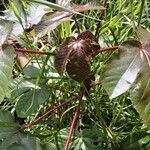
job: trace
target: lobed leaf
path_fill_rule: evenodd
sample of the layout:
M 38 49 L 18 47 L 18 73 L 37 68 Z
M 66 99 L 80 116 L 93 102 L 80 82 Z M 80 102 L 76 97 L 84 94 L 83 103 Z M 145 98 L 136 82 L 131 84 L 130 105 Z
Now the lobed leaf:
M 139 72 L 142 67 L 142 61 L 140 53 L 140 47 L 139 49 L 140 44 L 138 41 L 132 40 L 133 41 L 128 41 L 124 42 L 120 48 L 118 53 L 116 53 L 110 58 L 106 64 L 105 70 L 102 76 L 102 81 L 103 85 L 108 93 L 111 99 L 116 97 L 122 94 L 128 90 L 134 82 Z
M 30 115 L 36 111 L 40 106 L 42 104 L 47 100 L 49 96 L 49 92 L 47 88 L 45 87 L 39 87 L 37 88 L 33 88 L 29 90 L 29 91 L 25 93 L 20 97 L 18 103 L 17 101 L 16 109 L 17 115 L 22 118 L 26 117 Z
M 11 81 L 12 75 L 13 64 L 13 60 L 15 55 L 14 56 L 14 51 L 13 47 L 6 45 L 5 45 L 1 48 L 0 49 L 0 102 L 4 99 L 5 95 L 8 90 L 8 87 Z
M 133 40 L 127 41 L 122 44 L 120 48 L 119 53 L 113 55 L 111 59 L 107 63 L 102 79 L 103 84 L 110 97 L 110 98 L 114 98 L 122 94 L 128 90 L 130 89 L 130 91 L 131 99 L 135 107 L 144 121 L 145 121 L 148 126 L 150 126 L 150 39 L 150 33 L 142 29 L 138 28 L 136 32 L 136 36 L 140 41 Z
M 72 50 L 72 49 L 69 44 L 70 44 L 70 43 L 75 41 L 75 38 L 74 37 L 70 37 L 68 38 L 61 44 L 60 49 L 55 58 L 55 67 L 59 74 L 62 75 L 64 71 L 66 64 Z
M 4 43 L 8 38 L 11 33 L 13 26 L 13 22 L 2 19 L 0 19 L 0 45 L 1 47 L 3 43 L 4 45 Z
M 91 58 L 99 48 L 100 47 L 98 43 L 97 44 L 94 36 L 90 31 L 86 31 L 79 34 L 77 38 L 73 37 L 68 37 L 64 43 L 63 42 L 58 53 L 55 59 L 55 68 L 61 76 L 66 66 L 66 70 L 70 77 L 75 80 L 79 82 L 81 82 L 88 78 L 90 74 L 90 62 Z
M 69 58 L 68 62 L 66 66 L 66 70 L 70 77 L 75 80 L 79 82 L 81 82 L 88 78 L 90 74 L 90 64 L 89 59 L 86 55 L 84 51 L 84 49 L 83 51 L 79 45 L 78 47 L 75 47 L 77 48 L 73 50 L 70 55 Z
M 66 12 L 55 12 L 52 14 L 50 14 L 50 16 L 38 23 L 35 27 L 35 32 L 38 37 L 40 37 L 44 36 L 48 32 L 54 29 L 59 25 L 65 21 L 66 21 L 70 20 L 73 14 Z

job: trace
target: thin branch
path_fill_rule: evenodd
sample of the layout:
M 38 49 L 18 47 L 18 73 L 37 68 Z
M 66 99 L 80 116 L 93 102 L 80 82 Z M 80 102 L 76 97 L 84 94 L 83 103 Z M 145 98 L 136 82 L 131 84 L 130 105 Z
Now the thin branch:
M 77 120 L 79 115 L 80 107 L 83 95 L 84 95 L 84 93 L 82 90 L 79 95 L 79 104 L 77 105 L 76 110 L 74 114 L 73 119 L 71 123 L 71 126 L 70 127 L 68 136 L 66 142 L 64 149 L 64 150 L 68 150 L 69 148 L 69 143 L 70 143 L 74 128 L 75 128 Z
M 116 46 L 105 48 L 101 48 L 95 52 L 93 56 L 95 56 L 99 54 L 100 53 L 105 52 L 112 51 L 116 50 L 120 48 L 119 44 L 118 46 Z
M 23 48 L 15 48 L 15 51 L 26 53 L 36 54 L 43 55 L 51 55 L 55 56 L 56 54 L 56 52 L 48 52 L 35 50 L 27 50 Z
M 78 95 L 76 96 L 74 96 L 67 100 L 58 105 L 56 103 L 55 106 L 50 107 L 49 110 L 39 117 L 33 121 L 29 124 L 24 127 L 26 128 L 30 128 L 34 125 L 45 117 L 49 114 L 53 112 L 63 106 L 67 105 L 73 100 L 74 100 L 80 96 Z
M 28 50 L 21 48 L 16 48 L 14 49 L 18 52 L 29 53 L 33 54 L 46 55 L 50 55 L 54 56 L 58 53 L 54 52 L 47 52 L 35 50 Z M 110 51 L 118 49 L 120 46 L 115 46 L 106 48 L 101 48 L 95 53 L 98 54 L 102 52 Z

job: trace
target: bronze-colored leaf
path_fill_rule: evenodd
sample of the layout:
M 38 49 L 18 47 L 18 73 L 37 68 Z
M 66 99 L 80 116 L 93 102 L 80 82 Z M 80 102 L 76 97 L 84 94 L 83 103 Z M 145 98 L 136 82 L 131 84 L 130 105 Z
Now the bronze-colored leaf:
M 65 67 L 66 64 L 69 56 L 72 50 L 71 45 L 68 44 L 72 42 L 76 40 L 75 39 L 74 37 L 70 37 L 65 40 L 67 41 L 64 41 L 60 47 L 60 49 L 55 58 L 55 67 L 59 74 L 62 75 L 64 71 Z
M 88 31 L 84 31 L 86 32 L 82 32 L 81 35 L 80 33 L 77 39 L 80 40 L 84 41 L 82 42 L 83 44 L 85 53 L 90 57 L 91 55 L 92 57 L 95 56 L 96 52 L 100 49 L 100 45 L 96 42 L 95 36 L 91 33 L 93 32 Z
M 77 38 L 78 40 L 82 40 L 80 39 L 85 40 L 89 39 L 95 41 L 95 36 L 91 33 L 93 32 L 91 32 L 87 30 L 87 31 L 80 33 L 78 37 Z
M 75 80 L 81 83 L 83 81 L 89 77 L 90 73 L 90 66 L 88 58 L 84 52 L 79 46 L 78 48 L 73 50 L 70 55 L 69 60 L 66 66 L 66 70 L 70 77 Z
M 89 31 L 86 31 L 79 34 L 78 38 L 72 37 L 67 38 L 65 42 L 63 42 L 57 55 L 55 61 L 55 68 L 61 76 L 66 66 L 66 70 L 70 77 L 75 80 L 79 82 L 81 82 L 88 78 L 90 74 L 90 63 L 91 59 L 99 48 L 100 48 L 99 44 L 97 43 L 93 34 Z

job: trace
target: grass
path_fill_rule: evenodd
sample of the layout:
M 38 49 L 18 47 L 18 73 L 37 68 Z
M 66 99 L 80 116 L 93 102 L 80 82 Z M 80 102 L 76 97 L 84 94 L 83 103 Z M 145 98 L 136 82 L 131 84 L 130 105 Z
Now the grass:
M 93 149 L 98 145 L 100 145 L 102 149 L 112 150 L 117 148 L 119 149 L 123 140 L 132 135 L 139 132 L 144 132 L 145 134 L 148 130 L 140 118 L 130 101 L 130 95 L 127 93 L 115 99 L 110 100 L 107 94 L 101 85 L 101 72 L 104 66 L 104 63 L 113 52 L 106 52 L 101 54 L 100 54 L 93 60 L 91 68 L 96 80 L 95 85 L 89 93 L 90 97 L 88 99 L 84 98 L 81 107 L 79 118 L 74 134 L 71 145 L 75 147 L 80 147 L 84 150 L 83 143 L 86 143 L 89 150 L 91 145 Z M 64 38 L 71 36 L 75 33 L 78 33 L 77 26 L 81 32 L 87 30 L 89 30 L 96 34 L 101 47 L 110 47 L 114 45 L 118 45 L 127 39 L 133 37 L 133 29 L 135 25 L 140 25 L 145 28 L 149 28 L 149 8 L 150 2 L 147 0 L 137 0 L 133 1 L 127 0 L 109 0 L 105 14 L 101 22 L 97 34 L 96 32 L 98 22 L 94 20 L 79 15 L 75 15 L 76 21 L 69 21 L 62 24 L 53 31 L 49 32 L 46 40 L 48 41 L 44 48 L 50 51 L 59 47 Z M 36 56 L 27 55 L 31 58 L 31 62 L 35 62 L 40 70 L 36 79 L 36 84 L 40 83 L 47 84 L 50 95 L 49 100 L 43 104 L 35 115 L 29 117 L 26 121 L 31 121 L 47 111 L 49 107 L 62 102 L 62 100 L 67 99 L 73 95 L 77 95 L 80 90 L 80 85 L 68 77 L 66 72 L 63 77 L 59 77 L 54 67 L 54 57 Z M 68 128 L 72 119 L 73 113 L 78 101 L 73 101 L 67 105 L 62 107 L 36 124 L 30 131 L 34 135 L 35 135 L 41 139 L 43 143 L 48 142 L 56 144 L 61 150 L 68 133 Z M 92 140 L 88 134 L 88 130 L 99 132 L 101 135 L 96 139 L 94 144 L 88 145 L 90 142 L 86 138 Z M 101 13 L 98 11 L 89 11 L 85 14 L 91 17 L 99 19 Z M 73 0 L 74 3 L 83 4 L 89 2 L 86 0 Z M 23 77 L 23 70 L 17 69 L 17 62 L 15 65 L 17 74 Z M 27 49 L 28 41 L 20 44 Z M 38 48 L 39 40 L 34 46 L 34 48 Z M 34 78 L 28 78 L 28 80 L 32 80 Z M 104 2 L 101 0 L 100 5 Z M 11 105 L 14 105 L 13 100 Z M 78 142 L 80 138 L 82 141 Z

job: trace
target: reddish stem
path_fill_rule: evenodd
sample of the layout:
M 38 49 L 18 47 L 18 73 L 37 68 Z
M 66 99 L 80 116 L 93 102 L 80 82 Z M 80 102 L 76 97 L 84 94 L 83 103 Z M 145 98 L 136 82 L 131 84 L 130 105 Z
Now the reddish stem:
M 35 50 L 27 50 L 23 48 L 15 48 L 15 51 L 26 53 L 36 54 L 45 55 L 56 55 L 56 53 L 54 52 L 48 52 Z
M 119 48 L 121 46 L 114 46 L 112 47 L 104 48 L 100 48 L 97 53 L 99 53 L 109 51 L 115 50 Z
M 45 117 L 49 114 L 53 112 L 63 106 L 66 105 L 73 100 L 74 100 L 79 96 L 75 96 L 73 97 L 68 100 L 67 100 L 56 106 L 50 107 L 49 110 L 39 117 L 33 121 L 29 124 L 24 127 L 26 128 L 30 128 L 34 125 Z M 56 105 L 56 104 L 55 103 L 55 105 Z
M 21 48 L 15 48 L 16 51 L 26 53 L 36 54 L 43 55 L 50 55 L 54 56 L 58 53 L 54 52 L 49 52 L 34 50 L 28 50 Z M 97 55 L 98 54 L 102 52 L 115 50 L 119 48 L 121 46 L 115 46 L 111 47 L 105 48 L 101 48 L 97 51 Z
M 79 103 L 76 108 L 76 110 L 74 114 L 73 121 L 72 119 L 71 126 L 70 127 L 68 136 L 66 142 L 64 149 L 64 150 L 68 150 L 69 148 L 69 143 L 70 143 L 74 128 L 75 128 L 78 116 L 79 116 L 80 106 L 82 98 L 84 94 L 84 93 L 85 92 L 81 91 L 79 99 Z

